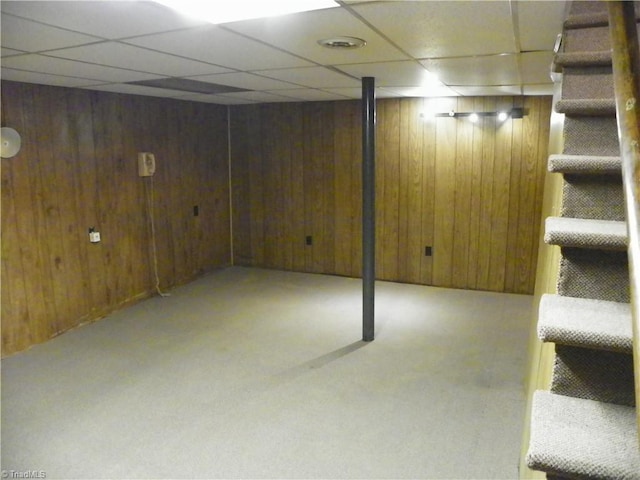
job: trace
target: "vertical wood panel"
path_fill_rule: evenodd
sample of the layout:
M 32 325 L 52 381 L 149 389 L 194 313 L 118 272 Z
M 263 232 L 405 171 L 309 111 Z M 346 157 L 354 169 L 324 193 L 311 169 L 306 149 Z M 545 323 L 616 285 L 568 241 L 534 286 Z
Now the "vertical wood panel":
M 295 241 L 295 226 L 292 221 L 295 217 L 294 186 L 294 179 L 292 176 L 292 151 L 291 140 L 293 137 L 293 130 L 290 119 L 285 106 L 281 104 L 278 109 L 279 122 L 282 126 L 284 135 L 278 138 L 278 152 L 282 159 L 281 181 L 282 187 L 281 195 L 282 217 L 282 264 L 284 269 L 291 270 L 293 266 L 293 248 Z M 299 237 L 298 242 L 301 241 Z
M 495 118 L 486 117 L 483 122 L 483 145 L 482 154 L 481 187 L 479 202 L 480 206 L 480 224 L 477 261 L 477 277 L 476 288 L 483 290 L 490 290 L 489 275 L 492 247 L 491 241 L 492 227 L 493 192 L 494 172 L 493 174 L 495 152 L 496 122 Z M 484 111 L 494 111 L 497 107 L 495 98 L 486 98 L 484 102 Z
M 522 256 L 529 254 L 522 251 L 522 240 L 520 236 L 521 215 L 527 211 L 526 199 L 528 190 L 533 187 L 535 192 L 535 185 L 530 185 L 523 182 L 523 177 L 526 173 L 526 168 L 523 164 L 523 140 L 522 135 L 523 119 L 515 119 L 510 122 L 512 126 L 511 161 L 511 167 L 509 191 L 508 227 L 507 238 L 507 249 L 509 253 L 506 257 L 504 288 L 510 291 L 516 291 L 517 277 L 521 268 Z M 513 106 L 523 108 L 522 104 L 518 102 Z
M 23 135 L 23 148 L 18 157 L 2 161 L 2 214 L 3 354 L 9 354 L 45 340 L 80 323 L 100 317 L 132 300 L 153 294 L 148 217 L 146 210 L 147 186 L 137 173 L 137 151 L 155 152 L 158 168 L 155 178 L 158 256 L 163 287 L 169 287 L 193 278 L 194 274 L 229 264 L 228 177 L 226 166 L 226 109 L 218 106 L 7 82 L 2 83 L 2 124 L 15 127 Z M 215 199 L 222 214 L 193 218 L 192 205 L 201 204 L 203 213 L 210 211 Z M 89 244 L 88 227 L 97 227 L 103 240 L 97 244 Z M 214 170 L 219 178 L 213 187 Z
M 433 284 L 448 287 L 453 286 L 452 272 L 454 249 L 455 212 L 453 207 L 455 203 L 455 162 L 457 151 L 457 145 L 456 141 L 458 123 L 456 118 L 439 117 L 435 119 L 437 132 L 435 161 L 436 165 L 435 174 L 434 236 L 433 253 Z
M 423 124 L 423 133 L 422 140 L 423 144 L 422 167 L 422 183 L 421 187 L 422 193 L 421 214 L 422 222 L 421 228 L 422 246 L 425 248 L 434 246 L 435 236 L 434 232 L 435 226 L 435 205 L 436 193 L 435 189 L 436 181 L 436 153 L 437 131 L 436 127 L 437 123 L 435 119 L 426 118 Z M 420 283 L 430 285 L 434 284 L 433 273 L 433 256 L 421 255 Z M 438 103 L 433 99 L 429 99 L 424 102 L 423 107 L 424 111 L 438 111 L 440 107 Z
M 535 256 L 536 239 L 527 238 L 538 234 L 530 227 L 540 220 L 525 218 L 536 214 L 545 161 L 543 148 L 530 149 L 527 142 L 543 145 L 539 139 L 546 135 L 537 117 L 548 115 L 549 98 L 543 98 L 524 105 L 531 111 L 525 120 L 509 120 L 498 126 L 495 117 L 484 117 L 474 126 L 466 120 L 444 117 L 420 120 L 418 115 L 423 106 L 435 106 L 439 111 L 460 110 L 495 111 L 498 105 L 508 107 L 523 99 L 478 97 L 466 99 L 391 99 L 378 101 L 377 130 L 377 275 L 380 279 L 500 291 L 530 291 L 533 271 L 527 267 Z M 270 161 L 281 162 L 275 168 L 287 168 L 288 161 L 296 170 L 289 180 L 303 186 L 297 208 L 285 203 L 285 211 L 296 211 L 304 221 L 304 235 L 313 235 L 314 245 L 302 247 L 290 263 L 274 254 L 269 261 L 254 261 L 254 265 L 314 272 L 359 276 L 361 240 L 361 145 L 358 102 L 326 102 L 322 104 L 284 104 L 279 108 L 296 112 L 299 135 L 293 134 L 287 122 L 269 132 L 292 145 L 299 137 L 298 152 L 270 154 Z M 271 215 L 268 202 L 248 207 L 250 222 L 236 236 L 261 236 L 264 228 L 253 218 Z M 232 179 L 241 191 L 249 187 L 272 188 L 272 179 L 260 176 L 265 184 L 258 186 L 249 173 L 246 179 Z M 246 119 L 243 136 L 250 137 L 257 126 L 267 121 L 264 115 L 256 114 L 261 118 Z M 433 246 L 433 257 L 424 256 L 424 246 Z M 233 156 L 232 163 L 247 164 L 246 159 Z M 292 192 L 285 179 L 279 188 Z M 263 148 L 254 155 L 267 156 L 267 149 Z M 232 107 L 243 112 L 247 107 Z M 284 236 L 292 236 L 290 228 Z
M 424 247 L 422 239 L 422 207 L 422 133 L 423 121 L 420 115 L 421 103 L 404 98 L 401 102 L 400 147 L 400 196 L 399 221 L 400 225 L 399 236 L 399 266 L 398 277 L 412 283 L 421 283 L 420 273 Z
M 335 204 L 335 238 L 334 242 L 335 256 L 335 273 L 348 276 L 352 274 L 352 240 L 351 236 L 352 230 L 352 161 L 351 163 L 353 120 L 353 104 L 345 102 L 335 103 L 334 117 L 335 127 L 334 134 Z
M 305 219 L 305 193 L 303 180 L 304 178 L 304 145 L 303 112 L 302 104 L 298 103 L 290 106 L 286 109 L 290 112 L 289 122 L 291 123 L 291 138 L 289 139 L 291 146 L 291 158 L 292 172 L 291 177 L 292 185 L 292 196 L 289 200 L 292 205 L 292 222 L 293 228 L 291 240 L 293 247 L 292 269 L 298 271 L 304 270 L 305 262 L 305 238 L 306 234 Z
M 473 139 L 476 125 L 467 118 L 456 121 L 457 128 L 454 183 L 454 202 L 451 214 L 454 219 L 452 275 L 451 285 L 458 288 L 464 288 L 468 287 L 467 276 L 468 266 L 470 262 L 469 251 L 471 224 L 471 192 L 473 173 L 472 167 Z M 472 98 L 459 98 L 458 103 L 458 110 L 464 112 L 474 111 L 474 102 Z
M 321 102 L 321 121 L 318 132 L 322 139 L 322 143 L 320 149 L 323 153 L 320 166 L 321 170 L 322 186 L 323 186 L 321 222 L 322 226 L 322 250 L 318 251 L 321 260 L 318 261 L 322 272 L 330 271 L 335 273 L 335 218 L 336 214 L 335 199 L 335 192 L 334 133 L 335 128 L 334 119 L 334 110 L 332 102 Z
M 538 113 L 538 125 L 537 134 L 538 142 L 536 159 L 532 158 L 531 163 L 535 162 L 535 171 L 536 195 L 533 202 L 534 206 L 531 221 L 533 227 L 531 253 L 529 260 L 529 274 L 527 279 L 522 279 L 522 284 L 527 286 L 521 291 L 524 293 L 529 293 L 534 291 L 536 281 L 537 261 L 539 242 L 535 240 L 540 238 L 540 231 L 542 219 L 543 203 L 545 181 L 547 173 L 547 162 L 539 159 L 546 159 L 548 155 L 549 142 L 551 127 L 550 121 L 552 105 L 548 98 L 543 98 L 538 101 L 524 104 L 535 108 Z
M 265 219 L 263 188 L 264 183 L 263 164 L 262 137 L 262 119 L 260 106 L 254 106 L 249 109 L 249 122 L 246 137 L 249 149 L 249 180 L 251 195 L 250 199 L 251 211 L 251 223 L 252 227 L 250 231 L 251 243 L 251 264 L 255 266 L 264 266 L 265 257 L 264 253 L 265 237 L 264 231 Z
M 352 226 L 351 231 L 352 247 L 352 270 L 351 275 L 355 277 L 362 277 L 362 242 L 362 209 L 363 205 L 362 192 L 362 163 L 363 159 L 362 146 L 362 131 L 361 108 L 361 102 L 348 102 L 352 105 L 353 113 L 351 121 L 352 143 L 351 155 L 352 175 L 351 202 L 351 210 Z
M 398 270 L 399 256 L 399 211 L 401 207 L 399 203 L 400 169 L 399 165 L 400 155 L 400 100 L 394 99 L 386 102 L 384 111 L 385 127 L 381 133 L 385 140 L 379 149 L 383 164 L 381 170 L 384 180 L 384 191 L 378 201 L 384 205 L 384 214 L 382 218 L 382 238 L 380 255 L 382 262 L 382 277 L 389 280 L 399 280 Z
M 478 261 L 474 260 L 478 258 L 480 248 L 481 214 L 482 183 L 483 151 L 484 137 L 486 129 L 487 117 L 481 117 L 477 126 L 474 130 L 470 171 L 470 195 L 471 201 L 469 215 L 470 219 L 469 226 L 469 239 L 468 258 L 473 260 L 467 262 L 467 277 L 466 282 L 467 288 L 476 289 L 478 284 Z M 473 111 L 481 112 L 485 111 L 482 97 L 473 99 Z
M 232 198 L 234 261 L 235 265 L 251 266 L 253 261 L 251 249 L 252 212 L 251 191 L 250 173 L 251 169 L 251 156 L 247 137 L 251 121 L 251 117 L 248 111 L 248 107 L 243 106 L 230 111 L 230 117 L 231 155 L 234 160 L 231 164 Z
M 491 217 L 491 250 L 489 266 L 489 290 L 503 291 L 505 287 L 505 279 L 507 256 L 507 240 L 509 225 L 509 216 L 511 165 L 512 156 L 511 152 L 513 121 L 496 125 L 496 144 L 493 175 L 493 186 L 492 193 L 493 199 Z M 510 109 L 512 105 L 511 98 L 497 97 L 497 110 Z
M 30 88 L 22 92 L 14 85 L 8 84 L 2 96 L 2 104 L 3 126 L 10 126 L 20 132 L 24 140 L 21 151 L 10 159 L 2 159 L 2 290 L 2 343 L 4 351 L 15 351 L 25 348 L 41 335 L 46 335 L 49 329 L 43 329 L 46 310 L 44 285 L 34 281 L 44 275 L 39 245 L 28 241 L 29 236 L 39 234 L 37 218 L 40 211 L 32 209 L 36 196 L 31 179 L 38 178 L 30 173 L 36 166 L 31 160 L 34 156 L 35 143 L 26 141 L 35 134 L 29 120 L 32 116 L 30 98 L 32 93 Z

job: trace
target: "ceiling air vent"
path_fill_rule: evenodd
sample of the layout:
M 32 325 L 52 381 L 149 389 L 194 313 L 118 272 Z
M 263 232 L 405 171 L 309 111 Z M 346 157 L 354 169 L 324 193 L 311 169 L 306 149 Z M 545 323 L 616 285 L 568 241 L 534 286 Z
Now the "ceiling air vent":
M 343 36 L 319 40 L 318 44 L 327 48 L 336 49 L 353 49 L 360 48 L 366 45 L 366 41 L 362 39 L 354 37 Z

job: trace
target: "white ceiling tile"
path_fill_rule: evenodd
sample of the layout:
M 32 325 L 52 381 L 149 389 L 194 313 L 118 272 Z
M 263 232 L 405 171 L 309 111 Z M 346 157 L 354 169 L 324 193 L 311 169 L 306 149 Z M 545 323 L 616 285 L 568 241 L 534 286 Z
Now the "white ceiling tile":
M 425 60 L 421 62 L 428 70 L 436 75 L 445 85 L 512 85 L 521 83 L 518 67 L 517 55 L 492 55 L 480 57 L 467 57 Z
M 554 92 L 554 84 L 542 84 L 540 85 L 524 85 L 523 90 L 523 95 L 538 96 L 552 96 Z
M 243 70 L 257 70 L 271 68 L 282 68 L 312 65 L 311 63 L 237 34 L 224 30 L 216 26 L 204 27 L 174 32 L 140 37 L 126 41 L 127 43 L 181 56 L 219 65 L 229 68 Z
M 93 80 L 89 80 L 80 78 L 46 74 L 45 73 L 31 72 L 7 68 L 3 66 L 0 74 L 3 80 L 13 81 L 27 83 L 31 83 L 56 86 L 65 87 L 81 87 L 95 85 L 100 83 Z
M 530 52 L 521 54 L 520 59 L 522 71 L 522 79 L 524 84 L 535 84 L 552 83 L 551 76 L 551 66 L 554 55 L 551 51 L 541 52 Z
M 191 94 L 193 95 L 188 95 L 177 98 L 179 100 L 192 101 L 225 105 L 239 105 L 259 103 L 252 101 L 239 98 L 235 98 L 219 95 L 195 94 Z
M 342 100 L 346 100 L 348 96 L 333 92 L 314 89 L 290 89 L 288 90 L 277 90 L 270 93 L 272 93 L 285 96 L 290 98 L 290 101 L 319 101 Z
M 1 42 L 4 47 L 30 52 L 36 52 L 59 48 L 74 46 L 95 42 L 101 39 L 86 35 L 48 26 L 5 14 L 2 14 Z
M 404 97 L 437 97 L 458 96 L 457 92 L 446 86 L 442 85 L 435 85 L 428 87 L 385 87 L 385 89 L 394 92 L 396 95 Z
M 340 65 L 337 68 L 357 78 L 370 77 L 375 77 L 377 85 L 384 87 L 397 86 L 422 86 L 434 83 L 433 75 L 419 63 L 415 61 L 399 61 L 401 62 L 372 63 L 349 65 Z
M 239 88 L 243 88 L 251 90 L 265 90 L 288 89 L 292 88 L 292 84 L 290 83 L 262 76 L 244 72 L 234 72 L 232 73 L 226 73 L 211 75 L 195 76 L 191 78 L 194 80 L 207 82 L 216 84 L 234 86 Z
M 221 73 L 229 70 L 218 66 L 152 51 L 142 48 L 116 42 L 105 42 L 101 43 L 48 52 L 47 55 L 115 67 L 129 69 L 170 76 L 186 76 L 204 74 Z
M 323 67 L 307 67 L 305 68 L 284 69 L 270 70 L 265 70 L 258 72 L 262 75 L 287 82 L 293 83 L 300 86 L 315 88 L 347 87 L 360 85 L 359 81 L 355 79 Z
M 331 92 L 344 97 L 348 97 L 354 99 L 362 99 L 362 87 L 337 88 L 328 88 L 323 90 Z M 376 98 L 389 98 L 400 97 L 405 96 L 390 88 L 386 88 L 377 86 L 375 89 L 375 94 Z
M 175 12 L 154 2 L 142 1 L 11 1 L 3 0 L 1 3 L 2 13 L 9 13 L 59 27 L 105 38 L 112 39 L 153 33 L 201 25 L 205 23 L 179 15 Z
M 509 0 L 500 1 L 406 1 L 371 3 L 356 5 L 351 7 L 367 21 L 415 58 L 430 58 L 516 52 L 516 47 Z
M 287 101 L 291 101 L 288 97 L 274 93 L 264 92 L 252 91 L 250 92 L 239 92 L 231 93 L 220 95 L 221 96 L 233 98 L 240 99 L 252 102 L 262 102 L 269 103 Z
M 520 38 L 520 46 L 522 51 L 547 50 L 552 50 L 554 46 L 557 35 L 562 31 L 562 26 L 565 16 L 566 2 L 563 0 L 557 0 L 553 1 L 542 2 L 522 1 L 515 1 L 514 3 L 517 13 Z
M 362 98 L 362 87 L 361 86 L 357 87 L 351 87 L 331 88 L 327 88 L 322 90 L 344 97 L 348 97 L 354 99 L 358 99 Z M 378 86 L 375 90 L 377 97 L 381 90 Z
M 373 62 L 396 60 L 404 60 L 408 57 L 356 17 L 343 8 L 334 8 L 283 16 L 233 23 L 224 27 L 275 46 L 321 64 L 339 64 Z M 364 47 L 350 50 L 331 49 L 318 45 L 317 41 L 338 36 L 349 36 L 364 39 L 367 43 Z
M 477 85 L 475 86 L 455 86 L 451 88 L 460 95 L 465 96 L 511 96 L 515 95 L 517 96 L 522 95 L 522 88 L 518 85 L 511 85 L 491 86 Z
M 116 82 L 126 82 L 159 78 L 157 75 L 97 65 L 57 58 L 34 54 L 9 57 L 3 60 L 3 66 L 10 68 L 47 74 L 69 76 L 102 81 L 103 83 Z

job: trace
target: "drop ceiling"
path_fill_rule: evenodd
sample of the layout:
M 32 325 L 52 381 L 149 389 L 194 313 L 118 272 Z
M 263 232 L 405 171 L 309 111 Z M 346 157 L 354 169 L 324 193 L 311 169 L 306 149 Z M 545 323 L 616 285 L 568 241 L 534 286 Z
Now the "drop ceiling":
M 1 78 L 5 80 L 224 104 L 360 99 L 362 76 L 376 77 L 377 97 L 496 95 L 549 95 L 553 91 L 549 73 L 556 36 L 560 33 L 565 9 L 565 1 L 342 1 L 334 8 L 277 17 L 212 25 L 182 16 L 152 1 L 1 1 Z M 317 40 L 348 35 L 366 40 L 365 47 L 348 50 L 330 49 L 319 45 Z M 196 93 L 170 87 L 187 78 L 186 85 L 202 82 L 235 88 L 210 89 L 213 93 Z

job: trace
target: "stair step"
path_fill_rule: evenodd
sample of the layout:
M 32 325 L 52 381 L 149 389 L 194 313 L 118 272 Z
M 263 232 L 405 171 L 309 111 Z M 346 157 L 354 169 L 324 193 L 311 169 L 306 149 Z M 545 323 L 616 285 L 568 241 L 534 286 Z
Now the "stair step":
M 611 50 L 603 50 L 601 51 L 575 52 L 563 52 L 556 54 L 554 61 L 555 64 L 560 67 L 579 67 L 602 66 L 611 66 L 612 63 Z
M 617 221 L 560 217 L 547 217 L 545 221 L 545 232 L 544 239 L 547 244 L 565 247 L 612 250 L 627 250 L 627 230 L 625 222 Z
M 621 158 L 614 156 L 599 156 L 573 155 L 555 154 L 549 156 L 548 165 L 548 170 L 553 173 L 578 174 L 584 175 L 588 174 L 603 175 L 621 175 Z
M 624 196 L 622 187 L 621 176 L 609 175 L 587 175 L 563 174 L 563 184 L 561 216 L 566 217 L 621 221 L 626 221 L 626 216 L 624 205 Z
M 640 480 L 640 450 L 637 438 L 634 408 L 563 396 L 543 391 L 536 391 L 533 399 L 530 443 L 526 461 L 530 468 L 561 476 L 621 480 Z
M 570 345 L 555 344 L 555 357 L 550 392 L 557 394 L 626 406 L 635 406 L 634 377 L 633 356 L 625 353 L 572 346 Z
M 627 353 L 632 353 L 632 322 L 630 305 L 626 303 L 568 297 L 551 294 L 544 294 L 541 299 L 539 306 L 538 329 L 538 335 L 541 341 L 546 342 Z
M 616 116 L 616 106 L 614 98 L 606 98 L 604 99 L 565 99 L 557 101 L 555 107 L 556 112 L 574 116 L 582 115 L 583 116 Z
M 608 11 L 600 11 L 598 12 L 594 12 L 570 15 L 564 23 L 564 29 L 573 29 L 593 27 L 604 26 L 608 25 Z
M 625 303 L 629 303 L 629 280 L 628 257 L 626 252 L 599 250 L 589 250 L 577 248 L 563 247 L 560 263 L 557 286 L 557 293 L 569 297 L 588 298 Z
M 565 31 L 563 38 L 562 46 L 563 52 L 599 52 L 610 48 L 610 36 L 608 23 L 604 25 L 594 26 L 587 28 L 572 29 Z
M 615 96 L 613 85 L 613 76 L 611 66 L 596 66 L 594 67 L 564 67 L 562 81 L 562 99 L 613 99 Z
M 573 1 L 569 15 L 564 23 L 564 28 L 569 29 L 584 28 L 602 26 L 608 25 L 608 12 L 605 2 L 581 1 Z M 636 2 L 636 18 L 640 18 L 640 5 Z
M 562 153 L 576 155 L 607 156 L 620 156 L 620 151 L 616 118 L 609 117 L 579 116 L 567 116 L 564 122 L 564 149 Z

